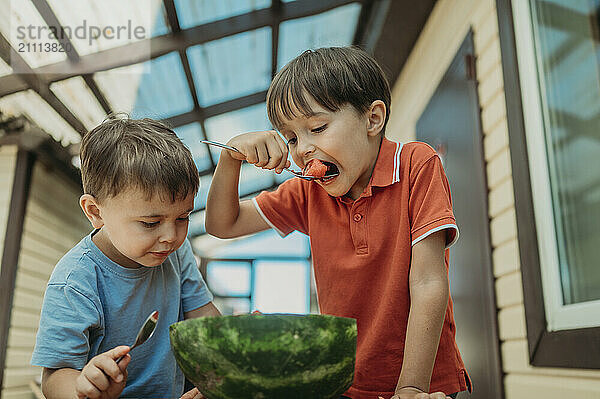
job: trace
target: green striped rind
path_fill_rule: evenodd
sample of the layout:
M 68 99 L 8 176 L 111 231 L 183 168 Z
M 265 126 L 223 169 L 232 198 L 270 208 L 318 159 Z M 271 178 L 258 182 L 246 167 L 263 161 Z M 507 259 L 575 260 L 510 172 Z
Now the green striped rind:
M 352 319 L 325 315 L 243 315 L 192 319 L 170 325 L 171 345 L 177 361 L 187 378 L 195 384 L 208 399 L 234 399 L 303 398 L 318 399 L 335 398 L 344 392 L 353 381 L 357 331 L 356 321 Z

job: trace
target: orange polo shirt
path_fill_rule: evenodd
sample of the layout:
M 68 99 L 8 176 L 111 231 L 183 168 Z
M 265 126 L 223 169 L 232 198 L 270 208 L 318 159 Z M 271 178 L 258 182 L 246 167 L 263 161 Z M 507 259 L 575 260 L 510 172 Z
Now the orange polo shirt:
M 379 395 L 387 399 L 393 395 L 401 369 L 410 304 L 409 279 L 412 245 L 439 230 L 447 230 L 447 248 L 458 238 L 458 230 L 453 214 L 449 186 L 439 157 L 431 147 L 423 143 L 413 142 L 402 145 L 383 139 L 371 179 L 361 196 L 354 201 L 344 197 L 331 197 L 317 183 L 294 179 L 283 182 L 275 192 L 262 192 L 254 200 L 258 210 L 268 223 L 283 236 L 297 230 L 310 236 L 312 254 L 319 306 L 321 313 L 356 318 L 358 327 L 357 352 L 354 383 L 345 395 L 355 399 L 377 399 Z M 455 326 L 451 300 L 449 300 L 430 385 L 431 392 L 440 391 L 449 394 L 467 389 L 468 377 L 455 341 Z M 448 249 L 445 259 L 448 267 Z

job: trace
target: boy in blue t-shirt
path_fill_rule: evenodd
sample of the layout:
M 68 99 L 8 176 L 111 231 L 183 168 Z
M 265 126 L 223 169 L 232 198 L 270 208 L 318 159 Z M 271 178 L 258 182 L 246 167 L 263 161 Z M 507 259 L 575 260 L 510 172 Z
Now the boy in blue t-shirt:
M 110 118 L 84 136 L 81 145 L 81 168 L 84 193 L 79 204 L 95 229 L 66 254 L 56 265 L 46 289 L 36 344 L 31 363 L 43 367 L 42 390 L 46 398 L 180 397 L 183 392 L 184 378 L 170 350 L 168 325 L 184 319 L 220 315 L 198 270 L 187 235 L 189 217 L 199 185 L 199 176 L 191 154 L 175 134 L 162 123 L 148 119 L 139 120 Z M 129 352 L 139 330 L 147 316 L 158 309 L 159 317 L 154 335 L 144 344 Z

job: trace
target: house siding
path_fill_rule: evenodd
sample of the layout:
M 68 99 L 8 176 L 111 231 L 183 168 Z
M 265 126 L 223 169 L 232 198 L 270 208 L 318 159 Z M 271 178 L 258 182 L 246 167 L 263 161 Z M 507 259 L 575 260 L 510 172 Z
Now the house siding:
M 34 346 L 45 287 L 56 262 L 89 231 L 90 227 L 78 204 L 81 189 L 70 181 L 38 162 L 34 168 L 31 186 L 24 224 L 24 228 L 18 265 L 7 351 L 4 384 L 1 398 L 32 398 L 30 383 L 41 374 L 41 368 L 29 365 Z
M 600 398 L 600 371 L 590 370 L 533 367 L 529 363 L 518 240 L 514 202 L 514 195 L 502 71 L 496 5 L 494 0 L 439 0 L 436 5 L 401 74 L 393 88 L 392 99 L 392 111 L 386 133 L 388 137 L 403 142 L 416 139 L 416 123 L 439 83 L 469 29 L 473 30 L 477 61 L 478 93 L 480 102 L 485 162 L 489 194 L 488 201 L 492 247 L 492 257 L 496 296 L 498 324 L 504 376 L 505 398 L 510 399 L 522 399 L 536 397 L 553 398 Z

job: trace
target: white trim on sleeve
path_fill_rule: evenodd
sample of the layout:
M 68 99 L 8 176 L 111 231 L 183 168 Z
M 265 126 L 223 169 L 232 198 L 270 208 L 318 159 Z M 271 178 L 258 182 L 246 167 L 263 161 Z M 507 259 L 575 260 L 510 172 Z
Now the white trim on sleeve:
M 459 230 L 456 224 L 444 224 L 446 225 L 439 226 L 430 230 L 429 230 L 413 240 L 411 244 L 411 246 L 413 246 L 418 242 L 422 240 L 432 234 L 438 231 L 451 228 L 457 231 L 454 238 L 453 241 L 448 244 L 447 244 L 445 248 L 449 248 L 450 247 L 458 240 L 459 236 Z
M 256 200 L 256 198 L 252 198 L 253 203 L 260 215 L 270 227 L 276 231 L 281 237 L 285 237 L 286 235 L 275 226 L 266 216 L 258 204 Z

